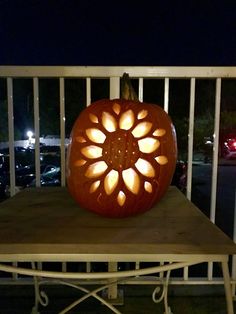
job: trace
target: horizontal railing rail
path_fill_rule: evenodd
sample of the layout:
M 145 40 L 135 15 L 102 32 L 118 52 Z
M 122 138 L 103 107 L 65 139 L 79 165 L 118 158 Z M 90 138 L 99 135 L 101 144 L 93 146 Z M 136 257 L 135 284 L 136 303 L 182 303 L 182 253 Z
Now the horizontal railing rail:
M 26 77 L 43 77 L 47 78 L 54 77 L 86 77 L 102 78 L 109 77 L 121 77 L 125 73 L 129 73 L 130 76 L 138 78 L 141 77 L 152 78 L 156 77 L 163 78 L 167 77 L 172 78 L 193 78 L 191 77 L 200 78 L 236 78 L 236 67 L 181 67 L 135 66 L 94 66 L 0 66 L 0 77 L 9 77 L 13 78 Z

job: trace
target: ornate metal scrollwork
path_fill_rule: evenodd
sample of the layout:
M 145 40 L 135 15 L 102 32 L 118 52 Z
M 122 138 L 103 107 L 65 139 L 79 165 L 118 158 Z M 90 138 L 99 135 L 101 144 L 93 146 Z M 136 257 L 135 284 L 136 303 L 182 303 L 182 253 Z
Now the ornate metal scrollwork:
M 152 295 L 152 299 L 154 303 L 159 303 L 164 300 L 164 304 L 165 310 L 164 314 L 173 314 L 170 307 L 168 305 L 168 289 L 170 276 L 171 270 L 168 270 L 166 274 L 166 277 L 163 278 L 162 287 L 162 291 L 161 293 L 161 289 L 158 285 L 154 290 Z M 160 294 L 159 298 L 158 296 L 157 298 L 157 294 Z
M 21 274 L 31 276 L 34 278 L 35 294 L 35 304 L 32 310 L 31 314 L 40 314 L 38 305 L 47 306 L 49 302 L 49 299 L 46 293 L 42 290 L 40 290 L 40 286 L 48 282 L 58 284 L 66 285 L 77 289 L 85 293 L 85 295 L 75 301 L 58 314 L 65 314 L 83 301 L 90 297 L 94 297 L 110 309 L 114 314 L 121 314 L 121 312 L 115 308 L 112 304 L 107 301 L 98 294 L 102 290 L 106 289 L 112 285 L 124 283 L 132 277 L 134 279 L 139 276 L 157 273 L 162 273 L 167 272 L 166 278 L 162 281 L 163 288 L 160 298 L 156 295 L 161 291 L 160 287 L 155 288 L 151 297 L 156 304 L 164 300 L 165 312 L 164 314 L 173 314 L 169 306 L 167 300 L 169 279 L 171 270 L 185 267 L 200 263 L 201 261 L 197 262 L 176 262 L 147 268 L 131 270 L 109 272 L 87 273 L 80 273 L 48 271 L 37 269 L 34 262 L 31 263 L 31 269 L 27 268 L 23 268 L 1 264 L 0 265 L 0 270 L 2 271 Z M 90 291 L 83 287 L 63 280 L 71 280 L 73 279 L 113 279 L 112 281 L 94 290 Z

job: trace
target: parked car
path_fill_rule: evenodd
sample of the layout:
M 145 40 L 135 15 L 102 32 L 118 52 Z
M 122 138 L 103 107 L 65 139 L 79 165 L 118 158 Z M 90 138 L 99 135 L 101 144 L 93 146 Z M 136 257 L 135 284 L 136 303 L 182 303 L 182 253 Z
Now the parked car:
M 6 185 L 7 187 L 5 176 L 0 175 L 0 201 L 2 201 L 6 199 L 7 198 L 6 189 Z
M 235 147 L 236 144 L 234 144 L 236 141 L 236 129 L 235 129 L 229 128 L 231 129 L 221 129 L 219 133 L 219 157 L 227 159 L 233 158 L 235 154 L 235 152 L 234 154 L 236 148 Z
M 16 185 L 18 186 L 25 187 L 29 185 L 35 178 L 35 165 L 29 165 L 27 166 L 26 166 L 16 170 Z M 41 175 L 42 175 L 58 167 L 54 166 L 56 165 L 48 164 L 41 164 L 40 167 L 40 171 Z
M 60 167 L 55 167 L 55 168 L 41 174 L 40 181 L 42 187 L 45 186 L 60 186 L 61 182 L 61 172 Z M 29 185 L 27 186 L 31 187 L 34 187 L 36 184 L 36 179 L 33 179 Z
M 41 147 L 40 150 L 40 154 L 43 155 L 59 155 L 61 151 L 60 146 L 55 146 L 57 145 L 49 146 L 45 145 Z
M 180 189 L 184 194 L 186 190 L 187 180 L 187 162 L 180 160 L 178 160 L 176 164 L 175 172 L 174 173 L 171 184 L 172 185 L 176 186 L 179 190 Z
M 230 133 L 226 136 L 224 138 L 222 141 L 221 146 L 221 156 L 226 159 L 236 158 L 236 132 L 234 133 Z
M 10 168 L 10 164 L 9 157 L 8 155 L 4 155 L 0 154 L 0 175 L 3 175 L 8 173 Z M 21 162 L 19 162 L 16 158 L 15 161 L 15 170 L 20 169 L 22 166 Z
M 223 130 L 220 132 L 219 139 L 219 157 L 227 159 L 236 158 L 236 130 Z M 212 136 L 210 137 L 205 137 L 204 140 L 204 151 L 203 149 L 204 157 L 204 163 L 211 162 L 213 153 L 213 138 Z

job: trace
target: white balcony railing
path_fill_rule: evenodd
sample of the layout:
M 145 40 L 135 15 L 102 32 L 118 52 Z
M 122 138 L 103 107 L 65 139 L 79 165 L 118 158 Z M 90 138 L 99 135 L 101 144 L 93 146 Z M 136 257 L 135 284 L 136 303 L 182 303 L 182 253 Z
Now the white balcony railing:
M 14 86 L 15 80 L 22 79 L 28 79 L 32 82 L 33 100 L 33 120 L 35 139 L 35 158 L 36 186 L 40 186 L 40 129 L 41 125 L 40 116 L 40 108 L 41 104 L 39 82 L 41 80 L 52 78 L 58 81 L 59 119 L 59 124 L 58 134 L 60 135 L 61 165 L 61 185 L 65 186 L 66 182 L 65 177 L 65 172 L 66 114 L 65 114 L 67 103 L 65 83 L 71 79 L 80 79 L 84 80 L 84 86 L 85 104 L 89 105 L 93 96 L 93 79 L 103 79 L 107 80 L 109 87 L 109 98 L 120 98 L 120 79 L 125 72 L 129 74 L 130 78 L 135 80 L 137 84 L 137 90 L 140 101 L 146 101 L 145 96 L 145 84 L 146 80 L 158 80 L 162 82 L 161 100 L 161 104 L 168 113 L 171 105 L 170 101 L 171 87 L 170 82 L 177 80 L 185 80 L 187 83 L 186 96 L 188 99 L 187 118 L 188 124 L 186 137 L 188 138 L 186 149 L 188 168 L 186 194 L 190 200 L 194 188 L 192 184 L 194 149 L 194 136 L 196 101 L 196 85 L 199 80 L 207 80 L 211 81 L 214 87 L 214 129 L 212 134 L 214 139 L 213 144 L 210 203 L 210 208 L 209 217 L 215 224 L 216 214 L 217 189 L 218 167 L 219 134 L 220 128 L 220 118 L 222 101 L 221 92 L 223 83 L 228 80 L 233 80 L 236 88 L 236 67 L 158 67 L 154 66 L 146 67 L 85 67 L 75 66 L 69 67 L 65 66 L 54 67 L 34 66 L 30 67 L 26 66 L 0 66 L 0 78 L 3 88 L 0 92 L 0 100 L 4 98 L 1 93 L 5 95 L 7 101 L 8 115 L 8 142 L 10 159 L 10 189 L 11 195 L 15 195 L 15 157 L 14 148 L 15 144 L 14 129 L 16 121 L 14 120 L 15 96 L 15 92 Z M 206 278 L 200 278 L 190 279 L 188 273 L 188 269 L 184 270 L 183 278 L 185 282 L 192 283 L 198 283 L 215 284 L 220 282 L 218 279 L 214 281 L 213 270 L 213 265 L 209 264 Z M 236 271 L 236 260 L 233 256 L 231 273 L 235 294 Z M 234 230 L 232 236 L 236 241 L 236 233 Z M 236 222 L 236 217 L 232 217 L 232 221 Z M 236 202 L 232 200 L 233 204 Z

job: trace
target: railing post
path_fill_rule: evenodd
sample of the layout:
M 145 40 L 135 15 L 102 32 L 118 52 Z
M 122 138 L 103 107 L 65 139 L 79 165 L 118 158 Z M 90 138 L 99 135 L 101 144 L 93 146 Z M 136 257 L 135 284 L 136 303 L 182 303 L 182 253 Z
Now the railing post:
M 236 255 L 233 255 L 232 260 L 232 279 L 234 282 L 233 286 L 232 287 L 232 291 L 234 299 L 236 299 L 236 283 L 235 285 L 236 277 Z M 236 244 L 236 187 L 235 189 L 235 194 L 234 211 L 234 218 L 233 229 L 234 227 L 233 235 L 233 239 Z
M 35 169 L 36 183 L 36 187 L 39 187 L 40 185 L 40 126 L 39 107 L 39 84 L 38 79 L 39 78 L 35 77 L 33 79 L 33 91 L 34 111 L 34 123 L 35 143 Z
M 10 174 L 10 194 L 11 196 L 15 195 L 15 160 L 14 139 L 14 120 L 13 99 L 13 79 L 8 77 L 7 80 L 7 91 L 8 111 L 8 121 L 9 151 L 9 164 L 10 170 L 9 168 Z
M 139 82 L 138 97 L 140 102 L 143 102 L 143 78 L 139 78 Z
M 110 99 L 115 99 L 120 97 L 120 77 L 110 77 Z
M 221 78 L 217 78 L 216 81 L 215 105 L 215 115 L 214 132 L 213 151 L 212 172 L 212 180 L 211 199 L 210 216 L 210 220 L 215 224 L 216 206 L 217 183 L 218 163 L 218 153 L 219 137 L 220 117 L 220 113 L 221 91 Z M 212 281 L 213 267 L 213 263 L 209 263 L 208 266 L 208 279 Z
M 187 182 L 187 191 L 186 195 L 189 200 L 191 200 L 192 180 L 192 171 L 193 151 L 193 146 L 194 126 L 194 121 L 195 101 L 195 78 L 191 78 L 190 95 L 190 103 L 189 118 L 189 122 L 188 141 L 188 163 Z
M 88 107 L 91 103 L 91 78 L 86 78 L 86 106 Z
M 168 114 L 169 106 L 169 78 L 165 78 L 164 83 L 164 109 Z
M 65 85 L 64 78 L 60 78 L 59 80 L 60 100 L 60 135 L 61 159 L 61 186 L 65 186 L 66 185 L 65 172 L 66 172 L 65 169 Z
M 110 99 L 113 99 L 120 98 L 120 78 L 118 77 L 111 77 L 110 80 Z M 108 288 L 108 299 L 113 300 L 117 299 L 118 295 L 118 291 L 117 284 L 114 284 Z M 117 271 L 117 262 L 109 262 L 108 265 L 108 271 Z

